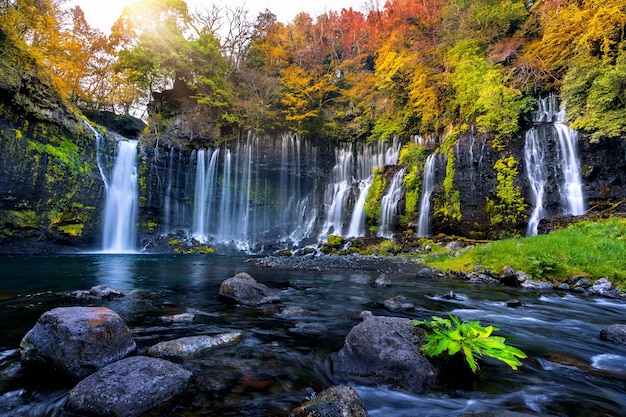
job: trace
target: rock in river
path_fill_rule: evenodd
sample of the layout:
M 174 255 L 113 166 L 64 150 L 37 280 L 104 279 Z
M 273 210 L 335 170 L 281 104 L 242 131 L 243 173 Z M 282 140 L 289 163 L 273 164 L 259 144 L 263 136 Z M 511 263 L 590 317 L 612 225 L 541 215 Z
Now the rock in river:
M 602 329 L 600 333 L 600 339 L 614 343 L 626 346 L 626 325 L 622 324 L 611 324 Z
M 361 399 L 356 391 L 350 387 L 346 386 L 333 386 L 323 391 L 297 408 L 293 409 L 289 415 L 291 417 L 334 417 L 338 416 L 349 417 L 366 417 L 369 415 L 364 406 Z
M 112 310 L 102 307 L 61 307 L 45 312 L 38 320 L 35 326 L 25 335 L 20 344 L 22 365 L 26 370 L 42 374 L 41 370 L 48 371 L 52 370 L 54 376 L 59 375 L 76 379 L 80 379 L 113 362 L 122 359 L 135 350 L 135 342 L 125 322 Z
M 367 311 L 360 314 L 363 321 L 351 329 L 341 350 L 332 356 L 333 371 L 339 378 L 366 384 L 383 384 L 393 386 L 410 392 L 419 393 L 423 392 L 424 388 L 434 385 L 437 379 L 438 371 L 420 352 L 419 347 L 424 343 L 420 335 L 421 330 L 411 325 L 409 319 L 403 318 L 379 316 L 373 316 L 371 312 Z
M 99 416 L 116 416 L 135 417 L 154 407 L 167 401 L 179 394 L 186 388 L 191 378 L 192 373 L 178 365 L 165 360 L 140 356 L 133 356 L 108 365 L 79 382 L 69 393 L 65 407 L 68 411 L 82 415 Z
M 222 282 L 220 286 L 218 296 L 240 304 L 251 306 L 256 306 L 264 304 L 280 302 L 280 298 L 277 292 L 264 285 L 259 283 L 253 278 L 246 273 L 240 273 L 232 277 L 227 279 Z
M 188 359 L 217 348 L 231 345 L 240 341 L 245 334 L 238 332 L 232 333 L 225 333 L 214 336 L 204 335 L 185 337 L 169 341 L 160 342 L 148 349 L 147 353 L 149 356 L 178 361 Z

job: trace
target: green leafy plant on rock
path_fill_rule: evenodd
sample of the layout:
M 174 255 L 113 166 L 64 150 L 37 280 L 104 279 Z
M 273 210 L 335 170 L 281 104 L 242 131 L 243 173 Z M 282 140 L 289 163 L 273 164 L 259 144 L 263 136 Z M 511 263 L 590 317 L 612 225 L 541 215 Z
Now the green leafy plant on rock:
M 519 360 L 528 357 L 521 350 L 505 344 L 505 338 L 491 335 L 499 328 L 491 326 L 484 327 L 480 325 L 479 321 L 461 322 L 458 317 L 449 314 L 449 319 L 433 316 L 433 321 L 411 321 L 412 325 L 424 328 L 426 333 L 424 337 L 425 344 L 419 349 L 427 356 L 438 356 L 446 351 L 451 356 L 461 352 L 472 371 L 478 373 L 480 368 L 477 360 L 483 356 L 488 356 L 504 362 L 515 370 L 522 364 Z

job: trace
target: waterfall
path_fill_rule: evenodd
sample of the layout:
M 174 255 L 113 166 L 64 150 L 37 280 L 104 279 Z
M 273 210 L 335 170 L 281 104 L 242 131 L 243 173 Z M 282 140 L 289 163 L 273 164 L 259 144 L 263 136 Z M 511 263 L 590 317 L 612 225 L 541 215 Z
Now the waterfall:
M 547 179 L 544 144 L 540 139 L 536 128 L 531 128 L 526 134 L 524 152 L 526 172 L 531 192 L 531 200 L 533 205 L 533 209 L 528 222 L 527 229 L 527 236 L 533 236 L 537 234 L 537 227 L 539 222 L 544 216 L 543 210 L 544 190 Z
M 351 217 L 350 225 L 348 230 L 347 237 L 357 237 L 365 235 L 366 220 L 365 209 L 365 203 L 369 189 L 373 181 L 373 177 L 371 176 L 359 182 L 359 194 L 354 206 L 354 210 Z
M 418 229 L 417 233 L 418 237 L 425 237 L 429 235 L 430 229 L 430 215 L 431 195 L 434 189 L 434 188 L 436 154 L 432 153 L 427 157 L 424 170 L 423 189 L 420 205 L 420 213 L 418 223 Z
M 209 233 L 209 225 L 212 219 L 212 213 L 215 191 L 215 181 L 217 169 L 217 162 L 219 154 L 219 149 L 212 150 L 200 149 L 197 153 L 196 178 L 195 187 L 192 235 L 200 241 L 206 241 Z
M 381 200 L 381 219 L 378 234 L 379 237 L 389 238 L 393 237 L 393 232 L 392 228 L 394 219 L 398 212 L 398 203 L 402 195 L 403 190 L 402 187 L 402 181 L 404 177 L 405 169 L 403 168 L 395 173 L 386 193 Z
M 564 123 L 565 107 L 558 113 L 557 120 L 554 125 L 557 132 L 560 154 L 560 162 L 564 179 L 561 188 L 561 195 L 563 199 L 563 210 L 564 214 L 579 215 L 584 213 L 585 207 L 582 189 L 582 182 L 580 164 L 578 157 L 578 134 L 575 130 L 569 129 Z
M 302 165 L 305 158 L 315 159 L 318 151 L 313 147 L 303 146 L 300 138 L 294 135 L 284 135 L 279 138 L 261 138 L 250 134 L 247 138 L 236 141 L 231 148 L 201 149 L 196 152 L 194 163 L 196 167 L 194 194 L 194 211 L 192 227 L 192 235 L 200 241 L 235 247 L 240 250 L 252 251 L 267 243 L 278 242 L 298 243 L 309 236 L 313 226 L 316 210 L 309 205 L 314 204 L 315 176 L 303 173 Z M 316 164 L 309 162 L 309 167 Z
M 533 207 L 528 221 L 527 230 L 527 236 L 536 235 L 539 221 L 547 215 L 556 213 L 547 213 L 544 205 L 551 194 L 546 191 L 548 180 L 547 166 L 551 158 L 556 158 L 558 162 L 554 174 L 557 179 L 557 184 L 562 214 L 580 215 L 584 213 L 585 207 L 582 189 L 582 182 L 580 166 L 578 158 L 578 135 L 576 131 L 570 129 L 564 124 L 565 114 L 565 106 L 559 109 L 556 96 L 552 94 L 537 101 L 538 109 L 533 118 L 535 125 L 526 133 L 525 140 L 524 154 L 526 174 L 529 182 L 530 198 Z M 549 143 L 549 137 L 542 125 L 550 126 L 556 142 L 556 150 L 551 150 Z
M 367 196 L 367 192 L 373 180 L 373 169 L 385 165 L 397 165 L 401 143 L 395 138 L 391 143 L 380 142 L 355 146 L 351 143 L 345 144 L 335 151 L 335 163 L 325 192 L 324 203 L 326 209 L 324 222 L 318 240 L 325 240 L 331 234 L 347 237 L 357 237 L 365 235 L 365 200 Z M 353 193 L 354 189 L 359 189 L 359 194 L 355 197 Z M 352 200 L 354 204 L 350 207 Z
M 135 224 L 137 215 L 138 203 L 137 150 L 137 140 L 128 141 L 119 141 L 116 147 L 117 153 L 110 181 L 105 181 L 106 198 L 103 228 L 103 241 L 102 248 L 104 252 L 113 253 L 135 252 Z
M 327 206 L 325 221 L 318 240 L 324 240 L 331 234 L 339 235 L 343 236 L 343 230 L 345 207 L 351 190 L 353 165 L 353 161 L 352 144 L 348 144 L 335 150 L 335 164 L 331 172 L 324 199 Z

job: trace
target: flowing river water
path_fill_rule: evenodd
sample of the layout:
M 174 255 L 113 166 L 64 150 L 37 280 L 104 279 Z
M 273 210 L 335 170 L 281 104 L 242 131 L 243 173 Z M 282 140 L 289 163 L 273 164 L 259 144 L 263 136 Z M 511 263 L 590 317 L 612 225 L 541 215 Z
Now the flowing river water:
M 503 287 L 389 273 L 393 286 L 379 289 L 373 285 L 379 272 L 350 272 L 290 271 L 258 267 L 244 257 L 180 255 L 119 255 L 85 254 L 60 256 L 0 257 L 0 416 L 64 416 L 63 407 L 69 388 L 44 387 L 20 375 L 19 342 L 43 312 L 56 307 L 80 305 L 106 306 L 117 312 L 127 323 L 137 343 L 139 355 L 156 342 L 186 336 L 241 331 L 246 336 L 239 344 L 212 352 L 182 364 L 194 372 L 194 381 L 188 390 L 171 403 L 151 411 L 145 416 L 284 416 L 308 396 L 341 381 L 336 381 L 328 356 L 340 349 L 349 330 L 359 322 L 360 311 L 369 310 L 378 315 L 393 315 L 425 320 L 434 315 L 454 314 L 465 320 L 479 320 L 484 325 L 493 325 L 501 329 L 498 334 L 530 356 L 516 372 L 494 359 L 481 361 L 482 373 L 470 383 L 440 387 L 418 395 L 383 387 L 355 386 L 371 416 L 455 416 L 462 413 L 504 409 L 567 416 L 626 416 L 626 347 L 599 340 L 599 332 L 608 324 L 623 323 L 626 318 L 626 301 L 601 298 L 590 298 L 565 292 L 535 292 Z M 238 272 L 247 272 L 260 282 L 279 290 L 282 303 L 260 308 L 241 307 L 224 303 L 217 298 L 220 282 Z M 105 284 L 128 293 L 125 297 L 107 300 L 80 300 L 66 296 L 70 291 Z M 413 312 L 391 313 L 380 306 L 380 301 L 402 294 L 417 306 Z M 163 315 L 189 312 L 195 316 L 192 322 L 163 322 Z M 509 299 L 521 300 L 522 308 L 506 307 Z M 281 314 L 286 306 L 298 308 L 298 314 Z M 450 299 L 443 297 L 451 291 L 457 296 Z

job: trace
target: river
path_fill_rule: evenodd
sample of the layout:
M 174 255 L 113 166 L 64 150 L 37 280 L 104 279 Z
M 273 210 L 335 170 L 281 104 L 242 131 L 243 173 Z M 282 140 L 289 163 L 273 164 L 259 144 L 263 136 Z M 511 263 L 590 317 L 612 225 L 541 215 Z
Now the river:
M 378 315 L 393 315 L 419 319 L 452 313 L 464 320 L 476 320 L 502 329 L 496 333 L 530 356 L 516 372 L 494 359 L 481 362 L 482 371 L 470 387 L 442 387 L 418 396 L 383 387 L 355 386 L 372 417 L 455 416 L 462 413 L 504 409 L 567 416 L 626 416 L 626 347 L 598 340 L 601 329 L 608 324 L 623 323 L 626 317 L 626 301 L 587 297 L 565 292 L 534 292 L 511 288 L 437 279 L 425 279 L 390 273 L 391 288 L 375 288 L 376 272 L 349 272 L 289 271 L 259 267 L 247 258 L 212 255 L 122 255 L 80 254 L 56 256 L 0 257 L 0 416 L 66 416 L 62 409 L 69 388 L 46 388 L 19 376 L 19 342 L 43 312 L 58 306 L 87 305 L 110 307 L 124 319 L 133 333 L 140 354 L 157 342 L 185 336 L 240 331 L 246 335 L 242 342 L 183 364 L 195 374 L 193 385 L 175 401 L 145 414 L 151 416 L 282 416 L 313 393 L 336 383 L 329 364 L 329 355 L 341 348 L 345 336 L 359 321 L 360 312 L 367 309 Z M 247 272 L 260 282 L 279 290 L 282 303 L 261 308 L 239 307 L 224 303 L 216 297 L 221 281 L 239 272 Z M 70 291 L 105 284 L 128 293 L 125 297 L 108 300 L 79 300 L 66 296 Z M 401 294 L 414 303 L 417 310 L 395 314 L 380 307 L 380 301 Z M 195 314 L 193 322 L 165 323 L 161 316 L 184 312 Z M 280 315 L 281 308 L 288 306 L 306 309 L 306 314 Z M 523 307 L 506 307 L 509 299 L 521 300 Z M 455 300 L 441 296 L 453 290 Z

